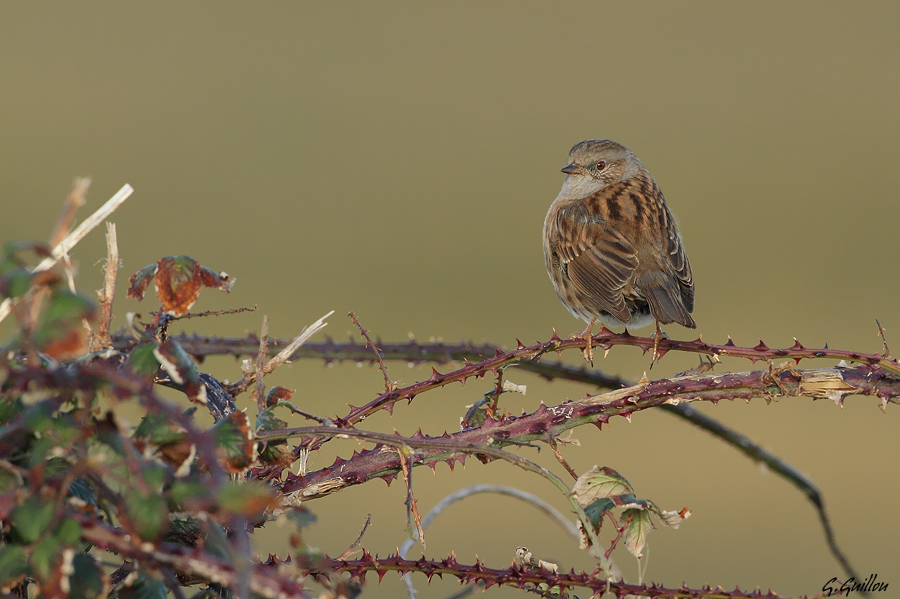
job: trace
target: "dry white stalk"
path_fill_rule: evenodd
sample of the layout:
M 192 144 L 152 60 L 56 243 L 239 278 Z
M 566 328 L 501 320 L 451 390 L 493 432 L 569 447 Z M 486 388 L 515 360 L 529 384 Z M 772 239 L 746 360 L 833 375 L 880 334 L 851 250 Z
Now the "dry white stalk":
M 107 223 L 107 244 L 108 254 L 105 268 L 104 287 L 97 292 L 103 308 L 97 336 L 94 345 L 94 350 L 113 346 L 110 336 L 112 312 L 119 259 L 116 226 L 112 223 Z
M 264 374 L 269 374 L 276 368 L 284 363 L 292 356 L 294 352 L 315 334 L 328 324 L 323 321 L 334 313 L 333 310 L 328 313 L 307 327 L 304 328 L 298 336 L 275 356 L 268 361 L 263 370 Z
M 53 266 L 62 258 L 82 239 L 92 230 L 102 222 L 123 203 L 133 193 L 133 189 L 129 184 L 125 184 L 117 193 L 95 212 L 72 231 L 51 251 L 51 255 L 39 263 L 31 272 L 38 272 L 45 271 Z M 0 304 L 0 322 L 12 312 L 12 301 L 8 298 Z

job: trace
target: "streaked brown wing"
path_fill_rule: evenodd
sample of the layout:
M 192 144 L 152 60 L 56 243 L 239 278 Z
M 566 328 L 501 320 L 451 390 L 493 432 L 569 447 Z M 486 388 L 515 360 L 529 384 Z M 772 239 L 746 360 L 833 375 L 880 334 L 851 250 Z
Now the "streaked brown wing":
M 558 243 L 555 248 L 571 282 L 597 307 L 608 312 L 626 324 L 632 319 L 624 298 L 623 289 L 638 265 L 635 247 L 614 227 L 597 215 L 589 213 L 584 204 L 578 203 L 560 210 L 557 216 Z
M 694 303 L 694 290 L 691 266 L 681 241 L 674 218 L 667 206 L 665 210 L 665 227 L 667 247 L 667 251 L 680 288 L 683 305 L 689 313 L 693 311 Z
M 668 258 L 670 268 L 645 272 L 636 278 L 636 285 L 643 293 L 650 307 L 651 314 L 661 323 L 677 322 L 689 328 L 695 328 L 696 324 L 690 314 L 693 309 L 694 295 L 691 267 L 681 242 L 674 219 L 670 211 L 665 206 L 661 213 L 661 242 Z

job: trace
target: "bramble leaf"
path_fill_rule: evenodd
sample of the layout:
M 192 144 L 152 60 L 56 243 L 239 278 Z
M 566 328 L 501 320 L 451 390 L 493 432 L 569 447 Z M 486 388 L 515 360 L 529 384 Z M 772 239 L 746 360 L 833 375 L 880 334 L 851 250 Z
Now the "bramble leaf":
M 38 497 L 30 497 L 12 511 L 10 519 L 13 531 L 26 543 L 30 544 L 35 542 L 46 530 L 52 522 L 55 511 L 55 504 L 50 501 L 46 501 Z
M 266 484 L 250 481 L 252 482 L 234 483 L 226 485 L 220 490 L 217 499 L 221 507 L 231 512 L 250 518 L 258 515 L 277 503 L 277 498 Z
M 633 493 L 634 489 L 628 481 L 613 469 L 606 467 L 600 468 L 596 465 L 587 472 L 579 476 L 573 489 L 573 493 L 579 503 L 583 506 L 589 505 L 598 499 L 628 493 Z
M 147 541 L 154 541 L 160 538 L 165 532 L 168 526 L 168 511 L 165 497 L 159 494 L 152 492 L 144 494 L 134 488 L 124 492 L 124 514 L 128 529 L 142 540 Z
M 256 444 L 253 440 L 248 417 L 245 412 L 236 411 L 221 420 L 211 429 L 217 446 L 227 468 L 230 473 L 241 473 L 250 467 L 256 459 Z
M 0 547 L 0 585 L 7 587 L 11 586 L 28 573 L 27 558 L 25 550 L 21 546 L 5 544 Z
M 70 599 L 94 599 L 107 596 L 110 584 L 109 576 L 105 574 L 95 558 L 90 554 L 75 554 L 72 564 L 74 572 L 69 575 Z
M 47 306 L 39 318 L 38 323 L 32 335 L 32 341 L 38 350 L 56 359 L 65 359 L 83 355 L 87 349 L 87 334 L 82 323 L 83 318 L 92 321 L 96 316 L 96 306 L 93 301 L 82 295 L 65 290 L 54 290 L 51 295 Z
M 642 552 L 645 545 L 647 536 L 653 527 L 650 516 L 650 513 L 644 510 L 635 508 L 625 510 L 620 517 L 620 526 L 627 525 L 624 535 L 625 545 L 629 552 L 636 557 L 642 557 Z

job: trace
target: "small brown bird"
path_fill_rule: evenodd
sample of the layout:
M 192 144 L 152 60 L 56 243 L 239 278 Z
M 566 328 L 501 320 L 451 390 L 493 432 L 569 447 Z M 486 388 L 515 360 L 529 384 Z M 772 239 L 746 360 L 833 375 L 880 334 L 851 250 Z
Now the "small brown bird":
M 567 176 L 560 193 L 549 209 L 544 223 L 543 248 L 548 274 L 562 302 L 572 314 L 590 323 L 583 334 L 587 338 L 595 319 L 609 326 L 643 327 L 656 320 L 658 344 L 660 324 L 676 322 L 691 329 L 697 327 L 691 315 L 694 303 L 694 289 L 691 269 L 674 216 L 666 205 L 663 194 L 648 171 L 632 151 L 611 140 L 588 140 L 576 144 L 569 153 L 568 164 L 562 170 Z

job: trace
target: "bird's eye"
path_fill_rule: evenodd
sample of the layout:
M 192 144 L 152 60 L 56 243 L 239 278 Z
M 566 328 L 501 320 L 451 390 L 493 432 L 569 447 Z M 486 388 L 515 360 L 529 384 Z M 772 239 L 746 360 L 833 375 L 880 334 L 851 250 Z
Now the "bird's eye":
M 604 161 L 600 161 L 595 164 L 597 170 L 600 171 L 604 169 L 607 165 L 608 164 Z

